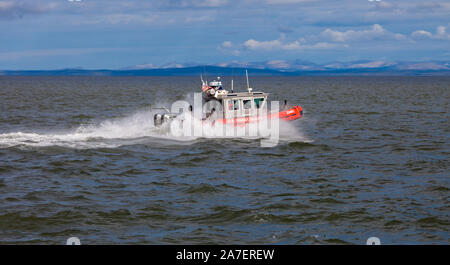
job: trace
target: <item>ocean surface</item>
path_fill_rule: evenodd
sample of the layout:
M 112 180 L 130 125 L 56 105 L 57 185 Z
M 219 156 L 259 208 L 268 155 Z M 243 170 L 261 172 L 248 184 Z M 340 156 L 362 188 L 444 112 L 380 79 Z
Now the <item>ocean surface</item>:
M 288 99 L 290 104 L 301 105 L 304 110 L 304 118 L 290 123 L 280 123 L 280 141 L 275 147 L 261 147 L 259 137 L 179 137 L 157 131 L 153 125 L 154 108 L 189 98 L 192 93 L 200 91 L 200 79 L 195 77 L 0 77 L 0 244 L 65 244 L 68 237 L 78 237 L 82 244 L 365 244 L 369 237 L 378 237 L 382 244 L 449 244 L 450 132 L 450 77 L 259 77 L 249 78 L 253 89 L 270 93 L 270 100 Z M 245 88 L 244 78 L 235 78 L 235 89 Z M 231 79 L 224 77 L 226 89 Z

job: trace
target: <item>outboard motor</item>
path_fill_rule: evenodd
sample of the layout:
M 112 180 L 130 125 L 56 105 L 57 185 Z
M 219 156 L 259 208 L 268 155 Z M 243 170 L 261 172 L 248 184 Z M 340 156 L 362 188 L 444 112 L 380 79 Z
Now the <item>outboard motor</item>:
M 158 113 L 154 115 L 154 123 L 155 127 L 159 127 L 164 124 L 167 123 L 169 123 L 175 116 L 171 114 L 162 114 Z
M 154 115 L 154 125 L 157 127 L 161 126 L 163 122 L 163 119 L 161 118 L 164 116 L 158 113 Z
M 169 122 L 172 118 L 172 116 L 168 114 L 164 114 L 162 117 L 163 124 L 164 123 Z

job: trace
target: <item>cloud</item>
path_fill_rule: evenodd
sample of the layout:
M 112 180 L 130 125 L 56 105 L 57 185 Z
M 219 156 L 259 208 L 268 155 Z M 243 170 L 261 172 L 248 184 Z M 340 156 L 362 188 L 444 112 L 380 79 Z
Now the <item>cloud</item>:
M 291 67 L 290 63 L 285 60 L 272 60 L 267 62 L 268 67 L 278 69 L 284 69 L 289 68 Z
M 435 35 L 436 38 L 441 39 L 449 39 L 450 41 L 450 33 L 447 33 L 446 31 L 446 27 L 442 26 L 438 26 L 437 29 L 437 33 Z
M 329 39 L 335 42 L 362 41 L 374 40 L 381 39 L 388 39 L 403 40 L 407 38 L 404 35 L 387 31 L 382 26 L 378 24 L 374 24 L 371 29 L 365 30 L 357 30 L 337 31 L 329 29 L 324 30 L 321 34 L 322 38 Z
M 193 5 L 197 7 L 219 7 L 224 6 L 228 4 L 228 0 L 203 0 L 199 1 L 193 1 Z
M 55 9 L 58 5 L 57 3 L 49 2 L 29 1 L 20 0 L 16 1 L 0 1 L 0 19 L 14 19 L 21 18 L 27 15 L 43 14 Z
M 221 47 L 226 48 L 231 48 L 232 46 L 232 42 L 230 41 L 224 41 L 221 45 Z
M 394 64 L 394 63 L 387 62 L 381 61 L 370 61 L 372 62 L 370 62 L 354 64 L 351 65 L 347 67 L 349 68 L 376 68 L 390 66 Z
M 58 49 L 53 49 L 31 50 L 18 51 L 6 52 L 0 52 L 0 61 L 6 61 L 32 57 L 39 57 L 62 56 L 71 56 L 87 54 L 92 53 L 98 53 L 105 52 L 127 50 L 124 48 L 62 48 Z
M 186 24 L 187 23 L 191 23 L 199 21 L 194 19 L 179 17 L 174 17 L 164 13 L 160 14 L 155 14 L 151 12 L 144 12 L 142 13 L 122 13 L 100 14 L 95 15 L 85 16 L 83 20 L 78 19 L 68 20 L 73 25 L 110 25 L 117 26 L 124 25 L 122 26 L 139 25 L 165 25 L 172 25 L 178 22 Z
M 249 50 L 267 50 L 265 51 L 278 50 L 290 51 L 297 50 L 317 50 L 321 49 L 323 50 L 337 48 L 345 48 L 349 47 L 349 44 L 353 42 L 364 42 L 382 40 L 409 40 L 405 35 L 388 31 L 378 24 L 374 24 L 369 29 L 357 30 L 352 30 L 354 29 L 343 31 L 333 30 L 328 28 L 317 35 L 311 35 L 300 38 L 296 40 L 288 41 L 285 40 L 285 36 L 283 33 L 279 39 L 263 41 L 252 39 L 245 41 L 242 45 L 243 48 Z M 440 29 L 440 35 L 445 34 L 445 30 Z
M 309 45 L 302 45 L 303 49 L 329 49 L 339 47 L 343 47 L 348 48 L 349 46 L 345 44 L 340 44 L 324 42 L 319 42 Z
M 423 58 L 448 59 L 448 43 L 450 28 L 448 17 L 450 4 L 448 0 L 425 1 L 421 0 L 384 0 L 377 2 L 346 0 L 339 1 L 325 0 L 310 1 L 300 0 L 154 0 L 150 1 L 134 0 L 125 1 L 115 0 L 83 0 L 79 3 L 62 0 L 0 0 L 0 38 L 6 39 L 0 47 L 0 51 L 6 52 L 15 47 L 19 49 L 51 49 L 56 44 L 62 48 L 83 42 L 84 47 L 100 47 L 107 43 L 129 48 L 144 47 L 145 51 L 132 50 L 130 54 L 121 56 L 117 61 L 133 65 L 139 63 L 142 56 L 152 56 L 152 63 L 159 64 L 168 60 L 194 60 L 203 61 L 236 59 L 232 56 L 248 56 L 254 60 L 285 59 L 301 53 L 302 59 L 316 61 L 369 59 L 376 61 L 388 58 L 403 60 L 410 59 L 419 60 Z M 38 56 L 39 52 L 12 55 L 17 56 Z M 92 65 L 98 64 L 95 57 L 85 59 Z M 63 65 L 68 62 L 56 57 L 54 62 Z M 117 64 L 107 58 L 102 60 L 111 64 Z M 5 60 L 4 67 L 12 67 Z M 42 56 L 42 66 L 47 63 Z M 444 25 L 437 30 L 437 25 Z M 16 19 L 11 21 L 1 19 Z
M 141 70 L 144 69 L 154 69 L 159 68 L 159 67 L 153 64 L 149 63 L 145 64 L 140 64 L 130 67 L 126 67 L 122 69 L 126 70 L 135 69 Z
M 238 49 L 236 48 L 240 48 L 235 46 L 231 41 L 224 41 L 218 46 L 218 50 L 219 50 L 228 54 L 230 54 L 234 56 L 239 56 L 241 53 L 242 52 Z
M 411 34 L 413 38 L 419 39 L 422 38 L 432 38 L 433 34 L 427 31 L 422 30 L 419 30 L 415 31 Z
M 246 48 L 253 50 L 292 50 L 299 49 L 301 44 L 297 41 L 292 42 L 288 43 L 284 43 L 277 39 L 276 40 L 266 41 L 258 41 L 253 39 L 249 39 L 242 44 Z
M 146 15 L 122 14 L 110 14 L 108 15 L 102 16 L 100 21 L 95 22 L 95 20 L 90 22 L 94 22 L 91 24 L 95 24 L 100 22 L 110 24 L 132 24 L 130 23 L 148 24 L 152 23 L 156 20 L 154 16 Z
M 313 2 L 318 0 L 266 0 L 265 2 L 268 4 L 274 5 L 281 4 L 294 4 L 308 2 Z
M 392 11 L 398 9 L 398 6 L 399 5 L 384 1 L 371 1 L 374 3 L 374 7 L 372 9 L 376 11 Z
M 404 69 L 415 70 L 449 70 L 450 68 L 444 65 L 439 64 L 431 62 L 426 62 L 422 63 L 418 63 L 405 66 Z
M 289 51 L 296 50 L 305 50 L 307 49 L 311 50 L 318 49 L 329 49 L 339 47 L 347 47 L 347 45 L 324 42 L 319 42 L 311 44 L 306 44 L 302 43 L 298 40 L 290 42 L 285 42 L 281 39 L 279 39 L 268 41 L 259 41 L 251 39 L 243 43 L 243 47 L 250 50 L 285 50 Z
M 446 2 L 429 2 L 425 1 L 417 4 L 408 9 L 409 12 L 423 12 L 432 13 L 430 14 L 437 12 L 448 12 L 450 9 L 450 3 Z
M 324 30 L 316 35 L 309 35 L 293 40 L 288 41 L 283 33 L 280 38 L 272 40 L 265 40 L 249 39 L 240 45 L 242 51 L 287 51 L 310 50 L 331 50 L 339 48 L 347 48 L 351 46 L 358 48 L 361 43 L 365 43 L 365 46 L 378 47 L 383 47 L 387 44 L 392 45 L 397 42 L 405 44 L 413 42 L 412 38 L 408 35 L 392 32 L 384 28 L 380 24 L 375 24 L 366 29 L 352 29 L 341 31 L 328 28 Z M 411 34 L 415 38 L 423 37 L 437 39 L 450 39 L 450 35 L 444 26 L 439 26 L 434 34 L 423 30 L 417 31 Z M 358 67 L 379 67 L 380 61 L 376 61 L 369 65 L 362 65 Z M 225 48 L 226 44 L 222 43 L 221 47 Z
M 411 35 L 413 38 L 418 39 L 431 39 L 446 40 L 450 40 L 450 32 L 449 34 L 446 30 L 446 27 L 442 26 L 438 26 L 435 34 L 433 34 L 430 32 L 424 30 L 420 30 L 414 31 Z
M 36 15 L 49 13 L 71 15 L 83 15 L 83 16 L 78 24 L 87 24 L 80 21 L 84 20 L 86 15 L 96 16 L 92 20 L 101 21 L 100 16 L 105 17 L 108 25 L 113 20 L 124 21 L 128 23 L 131 21 L 137 21 L 138 17 L 150 12 L 154 15 L 159 15 L 169 10 L 176 12 L 186 10 L 186 13 L 182 15 L 189 21 L 196 21 L 195 14 L 190 13 L 189 10 L 201 9 L 206 8 L 211 9 L 226 6 L 230 4 L 230 0 L 171 0 L 165 1 L 161 0 L 149 1 L 141 1 L 137 0 L 123 1 L 97 0 L 96 1 L 86 0 L 76 1 L 60 0 L 0 0 L 0 19 L 6 20 L 17 19 L 29 15 Z M 146 18 L 138 20 L 147 22 Z
M 225 6 L 229 4 L 229 0 L 170 0 L 166 2 L 164 2 L 163 6 L 167 8 L 216 8 Z
M 239 56 L 241 52 L 238 50 L 234 50 L 230 53 L 235 56 Z

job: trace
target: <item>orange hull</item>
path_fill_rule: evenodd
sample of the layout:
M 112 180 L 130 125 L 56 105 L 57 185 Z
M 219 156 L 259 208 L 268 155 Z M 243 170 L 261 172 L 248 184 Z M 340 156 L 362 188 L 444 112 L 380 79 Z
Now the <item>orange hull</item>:
M 299 106 L 295 106 L 287 110 L 281 111 L 277 113 L 268 114 L 266 118 L 275 118 L 277 117 L 284 120 L 290 121 L 298 119 L 302 117 L 303 115 L 303 109 Z M 252 117 L 245 117 L 226 119 L 221 119 L 214 121 L 220 123 L 237 126 L 243 126 L 246 124 L 255 122 L 259 122 L 262 118 L 261 116 L 254 116 Z

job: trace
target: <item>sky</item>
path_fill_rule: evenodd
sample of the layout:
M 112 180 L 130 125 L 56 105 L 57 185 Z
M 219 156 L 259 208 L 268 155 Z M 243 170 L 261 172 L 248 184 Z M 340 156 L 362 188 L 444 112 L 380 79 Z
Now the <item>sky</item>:
M 363 60 L 384 61 L 450 61 L 450 1 L 388 0 L 235 0 L 128 0 L 0 0 L 0 70 L 36 70 L 74 68 L 97 69 L 121 69 L 131 67 L 153 67 L 198 64 L 217 64 L 227 62 L 249 62 L 291 60 L 309 61 L 316 63 L 357 61 Z

